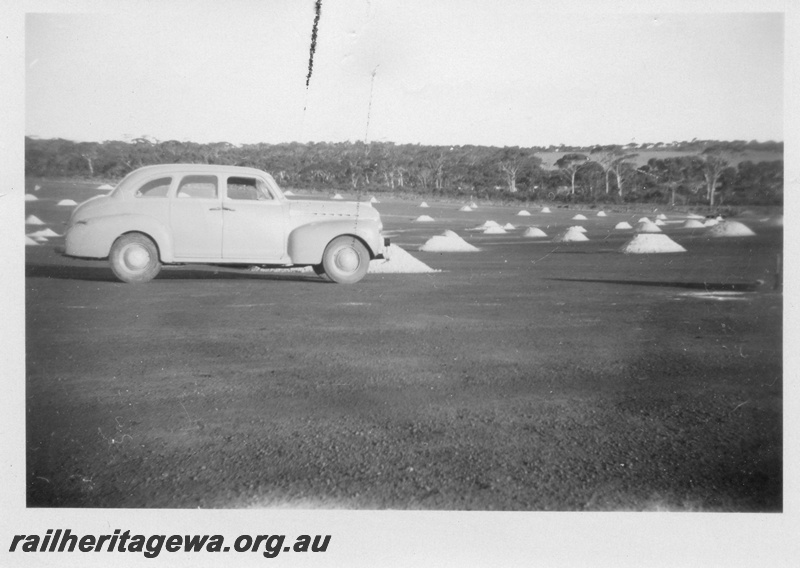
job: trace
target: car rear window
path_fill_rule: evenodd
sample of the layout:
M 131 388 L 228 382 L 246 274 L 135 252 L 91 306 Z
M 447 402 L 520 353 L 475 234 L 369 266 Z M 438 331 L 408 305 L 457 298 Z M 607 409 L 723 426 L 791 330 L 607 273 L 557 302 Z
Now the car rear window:
M 212 199 L 218 197 L 217 180 L 216 176 L 200 175 L 191 175 L 182 178 L 177 194 L 178 198 L 205 198 Z

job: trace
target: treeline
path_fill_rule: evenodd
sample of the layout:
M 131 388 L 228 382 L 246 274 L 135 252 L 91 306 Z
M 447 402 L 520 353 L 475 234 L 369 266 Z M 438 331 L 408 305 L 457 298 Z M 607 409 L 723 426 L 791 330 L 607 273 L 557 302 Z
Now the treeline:
M 759 151 L 783 154 L 783 143 L 693 141 L 669 145 L 619 146 L 526 148 L 471 146 L 430 146 L 376 142 L 252 144 L 236 146 L 225 142 L 204 144 L 141 138 L 131 141 L 77 142 L 61 139 L 41 139 L 26 137 L 26 175 L 33 177 L 78 177 L 110 181 L 118 179 L 140 166 L 163 163 L 201 163 L 251 166 L 270 172 L 284 187 L 378 193 L 385 192 L 468 197 L 581 202 L 642 202 L 710 205 L 783 204 L 783 161 L 735 161 L 736 153 Z M 642 157 L 654 150 L 690 151 L 696 154 L 654 158 L 642 164 Z M 555 167 L 544 167 L 540 153 L 559 152 Z

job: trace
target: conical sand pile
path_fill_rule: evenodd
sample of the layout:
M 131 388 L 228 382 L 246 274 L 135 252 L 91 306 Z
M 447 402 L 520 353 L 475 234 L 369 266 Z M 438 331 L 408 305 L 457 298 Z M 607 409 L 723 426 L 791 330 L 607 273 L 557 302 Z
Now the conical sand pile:
M 37 217 L 33 215 L 31 215 L 26 218 L 25 222 L 26 224 L 35 225 L 44 225 L 43 221 Z
M 509 223 L 503 226 L 503 228 L 508 231 L 509 230 L 515 230 L 516 228 L 513 224 Z
M 697 219 L 687 219 L 683 225 L 681 226 L 684 228 L 692 228 L 690 229 L 699 228 L 705 228 L 705 227 L 704 223 Z
M 374 196 L 370 198 L 370 203 L 379 203 L 379 202 Z
M 517 213 L 517 216 L 529 216 L 532 214 L 526 210 L 522 210 Z
M 565 231 L 560 234 L 553 239 L 553 242 L 569 242 L 588 241 L 589 239 L 579 230 L 575 227 L 570 227 Z
M 656 218 L 656 219 L 661 220 L 666 220 L 667 218 L 668 217 L 664 214 L 658 214 Z
M 472 208 L 470 206 L 466 205 L 459 209 L 459 211 L 464 212 L 471 212 L 472 210 Z
M 577 226 L 570 227 L 570 229 L 573 229 L 582 233 L 586 233 L 586 229 L 582 226 L 579 225 Z
M 32 194 L 25 194 L 24 199 L 26 201 L 34 201 L 38 200 L 38 197 Z
M 622 247 L 621 252 L 628 254 L 670 253 L 679 252 L 684 252 L 687 250 L 666 235 L 662 234 L 636 234 L 628 243 Z
M 63 199 L 56 204 L 59 206 L 74 206 L 78 204 L 73 200 L 71 199 Z
M 584 215 L 580 214 L 576 214 L 576 215 L 572 217 L 572 220 L 585 220 L 587 219 Z
M 599 211 L 597 214 L 598 217 L 605 217 L 608 215 L 603 211 Z
M 742 223 L 735 221 L 726 220 L 718 223 L 718 224 L 710 228 L 707 234 L 712 237 L 729 237 L 752 236 L 756 235 L 751 229 Z
M 530 227 L 524 232 L 523 237 L 547 237 L 546 233 L 540 229 L 536 227 Z
M 40 230 L 26 235 L 32 238 L 42 238 L 58 237 L 62 236 L 58 234 L 48 227 L 47 229 Z
M 25 246 L 38 246 L 39 243 L 38 243 L 33 239 L 30 237 L 26 236 L 25 239 Z
M 113 190 L 114 188 L 114 187 L 108 184 L 103 184 L 96 189 L 101 190 Z
M 340 194 L 338 193 L 334 195 L 332 199 L 338 200 L 342 200 L 343 198 L 344 197 Z
M 632 227 L 629 222 L 623 221 L 618 223 L 615 227 L 616 230 L 631 229 L 632 229 Z
M 431 222 L 435 220 L 431 217 L 427 215 L 422 215 L 415 219 L 415 222 Z
M 432 268 L 414 257 L 406 251 L 397 245 L 393 244 L 387 248 L 385 255 L 388 258 L 370 261 L 368 273 L 424 273 L 441 272 Z
M 666 225 L 666 222 L 663 220 L 659 218 L 653 223 L 658 226 L 662 226 Z
M 647 217 L 643 217 L 638 220 L 638 223 L 648 223 L 652 221 Z
M 418 206 L 421 208 L 429 208 L 429 205 L 425 202 L 424 201 Z
M 441 235 L 433 236 L 424 244 L 419 249 L 419 251 L 426 252 L 472 252 L 480 250 L 467 242 L 456 233 L 448 230 Z
M 716 219 L 706 219 L 704 223 L 704 226 L 708 227 L 712 227 L 718 224 L 720 222 Z
M 544 207 L 541 209 L 541 213 L 551 213 L 551 211 L 549 207 Z
M 498 226 L 494 227 L 489 227 L 484 230 L 483 229 L 483 234 L 506 234 L 506 230 L 502 227 Z
M 469 205 L 472 209 L 476 209 L 478 206 L 476 202 L 472 201 Z
M 639 233 L 660 233 L 661 231 L 660 227 L 653 222 L 648 220 L 641 221 L 635 226 L 635 231 Z
M 284 195 L 287 196 L 294 196 L 295 194 L 290 190 L 286 190 L 285 192 L 284 190 Z
M 479 226 L 468 230 L 477 231 L 483 231 L 489 228 L 497 228 L 501 227 L 498 223 L 492 220 L 488 220 L 483 223 L 483 224 Z

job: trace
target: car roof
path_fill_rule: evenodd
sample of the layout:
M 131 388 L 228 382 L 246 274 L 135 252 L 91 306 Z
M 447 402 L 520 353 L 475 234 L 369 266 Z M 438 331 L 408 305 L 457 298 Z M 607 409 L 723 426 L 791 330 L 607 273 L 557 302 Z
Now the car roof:
M 136 177 L 155 174 L 173 174 L 196 173 L 228 173 L 244 175 L 263 175 L 267 172 L 256 168 L 228 165 L 206 164 L 161 164 L 157 165 L 144 166 L 130 173 Z

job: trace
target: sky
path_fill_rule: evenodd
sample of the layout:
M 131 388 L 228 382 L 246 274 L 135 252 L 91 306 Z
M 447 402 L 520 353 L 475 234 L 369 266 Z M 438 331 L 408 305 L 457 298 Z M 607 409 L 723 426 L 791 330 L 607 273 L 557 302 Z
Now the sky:
M 447 145 L 541 146 L 560 143 L 576 145 L 704 139 L 783 140 L 784 17 L 781 13 L 680 11 L 665 2 L 565 3 L 507 0 L 322 0 L 312 77 L 306 88 L 315 1 L 231 0 L 225 3 L 187 2 L 114 2 L 75 12 L 28 13 L 25 24 L 26 135 L 86 141 L 127 140 L 146 135 L 158 140 L 246 143 L 369 141 Z M 609 8 L 636 5 L 638 13 Z

